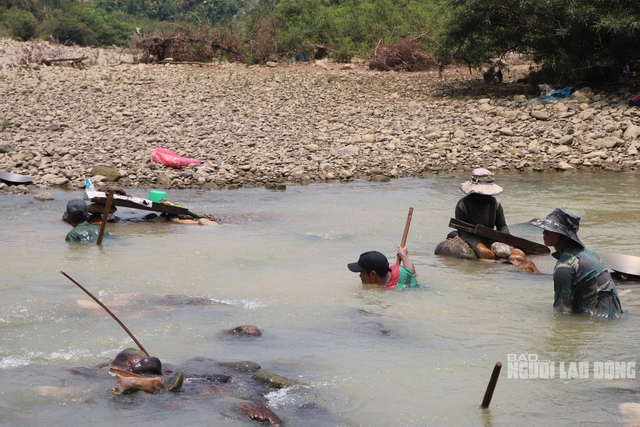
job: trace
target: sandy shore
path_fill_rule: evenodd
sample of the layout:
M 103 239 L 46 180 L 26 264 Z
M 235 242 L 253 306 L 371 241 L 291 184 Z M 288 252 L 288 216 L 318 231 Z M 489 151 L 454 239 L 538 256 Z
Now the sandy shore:
M 140 186 L 164 188 L 228 188 L 284 185 L 363 178 L 378 181 L 452 171 L 468 171 L 479 166 L 500 170 L 568 171 L 581 169 L 614 171 L 635 170 L 639 165 L 640 108 L 627 106 L 630 93 L 624 89 L 614 94 L 602 94 L 585 87 L 564 100 L 543 103 L 537 93 L 471 96 L 455 89 L 480 79 L 480 75 L 449 67 L 440 78 L 438 71 L 415 73 L 387 73 L 370 71 L 362 64 L 338 64 L 322 61 L 249 67 L 240 64 L 184 65 L 133 65 L 131 53 L 116 49 L 69 48 L 42 43 L 39 47 L 0 39 L 0 170 L 32 176 L 35 188 L 80 187 L 88 176 L 98 182 L 116 180 L 118 186 Z M 178 169 L 151 162 L 151 151 L 158 147 L 170 149 L 182 156 L 200 160 L 201 164 Z M 37 54 L 60 57 L 87 56 L 83 68 L 38 65 Z M 519 69 L 515 66 L 505 74 L 505 82 L 516 79 Z M 1 191 L 16 191 L 14 187 L 0 185 Z M 20 64 L 30 53 L 30 65 Z

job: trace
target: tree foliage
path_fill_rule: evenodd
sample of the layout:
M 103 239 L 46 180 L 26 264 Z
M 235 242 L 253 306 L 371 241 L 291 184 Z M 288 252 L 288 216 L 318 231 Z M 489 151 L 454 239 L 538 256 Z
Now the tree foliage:
M 2 21 L 6 23 L 12 37 L 17 40 L 23 41 L 28 40 L 35 36 L 38 22 L 31 12 L 17 7 L 10 7 L 12 8 L 0 12 L 0 17 Z
M 559 81 L 573 81 L 594 78 L 593 73 L 603 73 L 629 62 L 640 60 L 640 3 L 632 0 L 449 0 L 453 11 L 441 36 L 440 54 L 461 61 L 471 66 L 478 67 L 491 58 L 500 57 L 510 52 L 529 54 L 542 66 L 545 77 Z
M 275 9 L 280 23 L 278 39 L 281 50 L 291 53 L 307 52 L 312 44 L 324 44 L 343 54 L 350 49 L 352 54 L 370 54 L 378 43 L 391 43 L 408 37 L 413 34 L 427 32 L 433 36 L 438 32 L 442 14 L 441 3 L 437 0 L 281 0 Z

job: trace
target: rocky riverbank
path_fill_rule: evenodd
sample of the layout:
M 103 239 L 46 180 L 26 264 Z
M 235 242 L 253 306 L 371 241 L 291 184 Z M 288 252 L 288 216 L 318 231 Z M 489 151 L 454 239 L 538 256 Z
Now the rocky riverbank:
M 463 96 L 450 88 L 481 76 L 453 68 L 444 70 L 442 79 L 437 71 L 414 73 L 388 73 L 369 71 L 364 64 L 335 64 L 323 61 L 248 67 L 240 64 L 184 65 L 132 65 L 130 54 L 114 49 L 102 50 L 40 45 L 46 54 L 64 57 L 86 54 L 85 67 L 20 65 L 27 45 L 8 40 L 0 40 L 0 170 L 32 176 L 36 188 L 81 187 L 89 176 L 95 181 L 116 180 L 118 186 L 173 188 L 236 188 L 246 186 L 269 186 L 362 178 L 378 181 L 452 171 L 467 171 L 479 166 L 502 170 L 634 170 L 639 167 L 640 108 L 628 106 L 629 91 L 603 94 L 584 87 L 566 99 L 544 103 L 537 94 Z M 199 159 L 202 165 L 175 169 L 151 162 L 151 151 L 157 147 L 167 148 L 182 156 Z M 2 191 L 12 190 L 0 182 Z

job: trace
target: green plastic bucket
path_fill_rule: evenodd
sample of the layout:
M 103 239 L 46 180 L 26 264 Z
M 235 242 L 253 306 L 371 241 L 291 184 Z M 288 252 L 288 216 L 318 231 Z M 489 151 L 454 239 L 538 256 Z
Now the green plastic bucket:
M 149 199 L 153 202 L 158 202 L 162 200 L 167 198 L 167 194 L 165 191 L 155 190 L 151 190 L 149 195 Z

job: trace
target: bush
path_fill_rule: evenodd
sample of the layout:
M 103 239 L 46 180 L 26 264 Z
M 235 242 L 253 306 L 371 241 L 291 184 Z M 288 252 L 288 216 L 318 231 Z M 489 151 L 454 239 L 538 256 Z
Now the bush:
M 42 23 L 39 30 L 40 35 L 44 38 L 52 37 L 63 43 L 70 42 L 80 45 L 89 46 L 121 45 L 126 43 L 131 37 L 135 29 L 134 25 L 126 22 L 125 15 L 119 12 L 109 13 L 101 9 L 82 5 L 77 5 L 73 7 L 68 7 L 64 10 L 58 9 L 49 14 L 49 18 Z
M 36 35 L 37 25 L 37 21 L 32 13 L 16 7 L 11 8 L 2 13 L 1 18 L 10 31 L 11 36 L 15 39 L 21 41 L 26 41 L 32 38 Z
M 69 42 L 84 46 L 93 45 L 99 45 L 98 39 L 95 33 L 86 23 L 82 21 L 80 14 L 75 11 L 72 13 L 58 9 L 53 11 L 50 18 L 44 21 L 40 28 L 40 34 L 45 38 L 52 37 L 63 43 Z
M 293 54 L 304 45 L 322 44 L 334 51 L 334 56 L 344 61 L 354 55 L 367 56 L 371 54 L 378 43 L 390 44 L 426 31 L 433 36 L 439 31 L 446 14 L 442 12 L 443 2 L 435 0 L 376 0 L 362 1 L 340 0 L 281 0 L 276 7 L 276 13 L 281 23 L 281 30 L 277 36 L 279 49 L 284 53 Z
M 123 45 L 130 39 L 135 30 L 135 26 L 126 21 L 126 16 L 121 12 L 108 13 L 102 9 L 91 7 L 86 7 L 82 10 L 81 19 L 92 29 L 99 45 Z
M 338 47 L 331 55 L 333 60 L 340 63 L 349 63 L 356 54 L 356 48 L 353 42 L 349 38 L 345 38 L 345 40 L 341 41 Z

